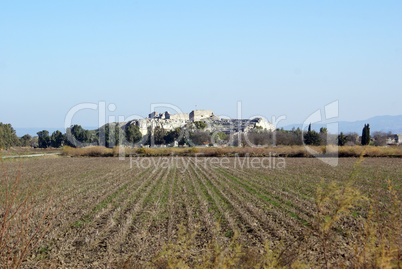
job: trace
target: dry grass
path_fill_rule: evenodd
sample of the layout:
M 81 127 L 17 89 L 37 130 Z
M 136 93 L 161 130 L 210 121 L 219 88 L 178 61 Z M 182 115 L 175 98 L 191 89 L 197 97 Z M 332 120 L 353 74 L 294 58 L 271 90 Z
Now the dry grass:
M 62 151 L 63 155 L 78 157 L 79 156 L 100 157 L 108 157 L 113 156 L 113 149 L 108 148 L 99 146 L 90 146 L 82 148 L 75 148 L 67 146 L 63 146 Z
M 356 157 L 360 156 L 367 157 L 402 157 L 402 147 L 392 147 L 370 146 L 342 146 L 344 147 L 339 147 L 339 156 L 342 157 Z
M 41 154 L 56 153 L 60 153 L 62 149 L 58 148 L 42 148 L 22 147 L 11 147 L 10 149 L 6 150 L 0 150 L 0 156 L 17 156 L 22 155 Z
M 237 242 L 237 235 L 234 236 L 228 245 L 224 245 L 213 239 L 203 250 L 202 255 L 197 254 L 197 242 L 195 237 L 196 233 L 188 233 L 183 226 L 181 226 L 177 240 L 166 244 L 162 250 L 154 256 L 148 267 L 159 268 L 193 268 L 194 266 L 197 268 L 267 268 L 308 268 L 308 264 L 301 263 L 295 256 L 290 260 L 284 259 L 283 254 L 286 248 L 283 244 L 277 248 L 273 249 L 270 242 L 265 242 L 263 248 L 258 248 L 245 246 Z M 133 268 L 134 265 L 128 260 L 121 264 L 115 264 L 120 268 Z
M 0 192 L 1 196 L 0 201 L 0 268 L 20 268 L 26 259 L 38 245 L 51 227 L 58 212 L 57 209 L 51 213 L 51 206 L 54 194 L 50 193 L 46 203 L 44 205 L 44 209 L 41 213 L 37 214 L 38 208 L 36 201 L 35 193 L 40 192 L 43 186 L 36 188 L 32 185 L 30 190 L 23 191 L 20 186 L 21 180 L 20 172 L 13 182 L 9 180 L 3 165 L 3 175 L 0 181 Z

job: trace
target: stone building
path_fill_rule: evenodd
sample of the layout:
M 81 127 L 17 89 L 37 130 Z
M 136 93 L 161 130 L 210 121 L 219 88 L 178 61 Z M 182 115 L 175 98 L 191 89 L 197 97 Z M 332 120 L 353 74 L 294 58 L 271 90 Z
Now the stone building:
M 194 110 L 190 112 L 189 116 L 189 120 L 194 122 L 195 121 L 199 121 L 201 120 L 210 118 L 214 116 L 213 112 L 210 110 Z
M 394 134 L 389 136 L 388 136 L 386 140 L 386 144 L 389 145 L 402 145 L 402 134 Z
M 151 113 L 148 115 L 148 118 L 152 119 L 153 118 L 159 118 L 160 117 L 160 113 L 159 113 L 155 111 Z
M 159 113 L 155 111 L 151 113 L 148 116 L 148 118 L 153 119 L 170 119 L 171 116 L 169 112 L 168 111 L 162 112 L 164 113 Z
M 134 120 L 124 124 L 129 125 L 134 124 L 138 126 L 142 135 L 147 135 L 149 127 L 154 128 L 158 126 L 167 131 L 177 128 L 181 128 L 196 121 L 204 121 L 207 125 L 206 130 L 212 132 L 216 132 L 214 131 L 229 133 L 244 132 L 248 132 L 255 128 L 268 131 L 275 131 L 275 126 L 269 122 L 261 118 L 247 119 L 221 119 L 215 115 L 211 110 L 194 110 L 189 113 L 183 113 L 171 114 L 166 111 L 162 113 L 154 112 L 150 113 L 147 118 Z

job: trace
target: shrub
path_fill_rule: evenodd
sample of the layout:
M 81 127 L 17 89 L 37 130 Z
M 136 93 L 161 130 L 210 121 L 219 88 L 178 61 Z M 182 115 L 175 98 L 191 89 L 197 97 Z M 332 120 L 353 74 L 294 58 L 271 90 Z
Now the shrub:
M 73 148 L 69 146 L 64 146 L 62 149 L 62 153 L 63 155 L 75 157 L 80 156 L 101 157 L 108 157 L 113 156 L 113 149 L 105 148 L 107 147 L 95 146 L 90 146 L 82 148 Z
M 147 150 L 144 148 L 138 148 L 136 151 L 137 154 L 146 155 L 147 154 Z

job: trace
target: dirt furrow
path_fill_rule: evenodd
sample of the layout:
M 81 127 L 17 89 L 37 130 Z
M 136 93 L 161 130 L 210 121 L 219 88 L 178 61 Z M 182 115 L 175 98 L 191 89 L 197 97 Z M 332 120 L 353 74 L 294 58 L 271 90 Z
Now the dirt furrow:
M 139 211 L 135 217 L 135 227 L 147 227 L 146 231 L 144 231 L 148 236 L 148 245 L 143 245 L 143 251 L 151 251 L 148 249 L 160 249 L 164 244 L 168 236 L 168 227 L 170 218 L 169 213 L 169 191 L 171 188 L 174 177 L 173 178 L 174 169 L 167 168 L 161 184 L 156 185 L 155 188 L 144 201 L 143 208 Z M 136 233 L 131 231 L 133 235 Z
M 208 184 L 205 179 L 198 170 L 200 169 L 196 166 L 193 170 L 195 174 L 196 178 L 199 182 L 206 190 L 208 194 L 213 200 L 214 203 L 221 215 L 222 216 L 224 216 L 225 221 L 221 221 L 221 224 L 224 224 L 226 220 L 230 229 L 225 232 L 227 233 L 225 233 L 227 237 L 232 237 L 235 233 L 240 234 L 240 228 L 233 217 L 231 215 L 229 210 L 226 210 L 222 207 L 230 205 L 224 201 L 213 188 L 213 186 L 208 186 Z
M 182 194 L 184 201 L 184 205 L 185 205 L 188 218 L 187 219 L 187 228 L 191 235 L 193 233 L 196 225 L 195 222 L 194 215 L 195 215 L 194 211 L 194 207 L 196 207 L 196 203 L 192 198 L 193 194 L 190 193 L 190 191 L 187 186 L 187 181 L 191 181 L 189 179 L 190 176 L 188 171 L 182 170 L 184 171 L 179 171 L 181 175 L 180 180 L 181 180 L 181 184 Z
M 177 186 L 177 168 L 175 167 L 172 173 L 172 182 L 170 183 L 168 205 L 169 209 L 169 213 L 168 218 L 169 218 L 168 222 L 168 226 L 167 233 L 168 240 L 172 240 L 172 232 L 173 226 L 175 219 L 175 204 L 179 202 L 177 198 L 179 197 L 173 197 L 175 191 Z
M 292 202 L 291 198 L 287 197 L 282 197 L 281 194 L 282 194 L 280 190 L 273 188 L 267 189 L 267 187 L 255 182 L 250 182 L 252 181 L 251 177 L 248 179 L 240 177 L 236 177 L 232 175 L 227 173 L 226 170 L 218 169 L 219 172 L 236 182 L 237 184 L 242 185 L 250 191 L 256 194 L 261 197 L 265 201 L 270 203 L 281 209 L 285 212 L 287 212 L 290 216 L 299 220 L 303 223 L 309 223 L 311 218 L 313 214 L 312 210 L 304 209 Z
M 272 240 L 276 240 L 280 239 L 280 235 L 276 231 L 277 225 L 273 226 L 267 226 L 260 224 L 261 220 L 264 220 L 266 224 L 271 223 L 265 215 L 255 213 L 259 211 L 254 207 L 245 202 L 245 197 L 240 197 L 238 193 L 233 192 L 232 186 L 228 184 L 228 182 L 221 178 L 216 176 L 213 172 L 207 169 L 201 169 L 204 176 L 210 180 L 212 184 L 214 184 L 221 194 L 233 207 L 237 212 L 241 218 L 242 222 L 246 222 L 246 225 L 242 225 L 243 234 L 254 234 L 255 237 L 257 237 L 260 243 L 265 241 L 268 237 Z M 265 226 L 264 230 L 262 226 Z
M 297 204 L 301 205 L 297 209 L 305 214 L 310 217 L 313 215 L 313 211 L 310 209 L 314 207 L 313 200 L 309 198 L 296 191 L 293 190 L 288 186 L 293 184 L 295 182 L 287 178 L 285 183 L 283 178 L 279 179 L 275 177 L 265 177 L 258 174 L 258 170 L 254 169 L 248 172 L 237 169 L 225 169 L 226 172 L 231 174 L 231 176 L 243 179 L 248 179 L 249 182 L 256 185 L 256 187 L 264 189 L 275 189 L 275 196 L 281 197 L 284 196 L 283 200 L 288 201 L 294 200 Z M 267 187 L 267 183 L 269 184 Z
M 148 177 L 151 172 L 149 170 L 145 171 L 137 177 L 133 179 L 118 190 L 122 193 L 114 196 L 104 208 L 98 213 L 96 215 L 89 225 L 85 225 L 88 230 L 87 234 L 89 235 L 90 240 L 87 245 L 90 247 L 101 245 L 106 243 L 105 238 L 110 237 L 112 228 L 117 228 L 121 216 L 128 206 L 129 201 L 128 197 L 130 197 L 134 194 L 135 196 L 138 192 L 138 188 L 139 190 L 147 180 L 143 180 Z M 137 191 L 133 193 L 133 190 L 137 190 Z
M 92 208 L 88 208 L 87 210 L 81 212 L 80 219 L 73 223 L 67 223 L 66 227 L 59 230 L 59 234 L 63 233 L 62 237 L 66 237 L 69 239 L 64 241 L 62 245 L 58 245 L 57 249 L 59 253 L 78 252 L 88 247 L 91 240 L 93 234 L 99 233 L 99 230 L 95 229 L 95 231 L 91 225 L 86 225 L 86 223 L 90 223 L 94 217 L 99 219 L 102 214 L 98 216 L 95 214 L 99 214 L 99 210 L 107 207 L 107 205 L 113 200 L 110 200 L 110 195 L 118 192 L 123 190 L 122 187 L 129 182 L 134 180 L 130 178 L 124 181 L 109 181 L 113 183 L 101 193 L 102 195 L 97 196 L 93 195 L 97 192 L 90 192 L 93 198 L 88 201 L 92 204 Z M 109 212 L 107 209 L 105 212 Z
M 67 257 L 66 253 L 75 253 L 76 258 L 75 262 L 78 262 L 78 264 L 85 264 L 93 262 L 97 260 L 101 260 L 108 255 L 108 251 L 111 246 L 111 240 L 108 239 L 109 235 L 105 233 L 101 230 L 94 229 L 90 229 L 82 236 L 76 238 L 75 243 L 72 248 L 66 249 L 62 256 Z M 148 182 L 152 182 L 153 177 L 148 175 L 146 178 L 142 177 L 139 179 L 144 179 L 140 186 L 147 183 Z M 72 261 L 64 260 L 63 263 L 72 265 Z M 94 242 L 93 237 L 95 237 L 98 236 L 98 240 Z M 143 189 L 140 187 L 136 190 L 139 191 Z M 105 226 L 100 228 L 106 228 Z M 122 229 L 119 227 L 119 231 Z M 121 209 L 120 212 L 123 213 Z M 113 237 L 110 239 L 114 239 Z M 90 255 L 86 255 L 89 253 Z
M 209 208 L 209 203 L 205 196 L 200 188 L 199 184 L 197 184 L 196 176 L 194 172 L 194 168 L 192 163 L 191 165 L 188 169 L 188 173 L 190 182 L 191 183 L 190 187 L 197 198 L 200 209 L 200 218 L 202 215 L 203 221 L 203 225 L 205 225 L 206 226 L 201 228 L 201 232 L 206 231 L 211 234 L 209 235 L 214 238 L 218 238 L 217 230 L 220 225 L 216 220 L 216 219 L 210 212 Z
M 75 194 L 70 194 L 70 199 L 62 204 L 65 211 L 69 212 L 68 218 L 63 218 L 65 225 L 72 225 L 75 217 L 75 221 L 82 221 L 84 222 L 88 220 L 86 216 L 90 214 L 92 209 L 94 211 L 94 205 L 98 205 L 102 201 L 106 199 L 112 193 L 116 192 L 120 188 L 129 182 L 134 181 L 130 176 L 124 180 L 108 180 L 106 173 L 105 177 L 101 178 L 99 183 L 94 186 L 94 188 L 86 188 Z M 117 177 L 120 179 L 129 171 L 124 171 Z M 116 177 L 116 172 L 113 176 Z M 136 179 L 137 174 L 133 179 Z M 85 220 L 80 218 L 85 218 Z M 67 221 L 70 219 L 70 222 Z
M 242 186 L 237 185 L 232 181 L 222 175 L 213 173 L 213 170 L 205 170 L 209 177 L 214 179 L 221 186 L 219 189 L 231 196 L 228 200 L 234 203 L 237 201 L 236 207 L 240 210 L 244 210 L 253 216 L 253 217 L 243 213 L 243 218 L 248 219 L 249 224 L 261 226 L 261 229 L 270 235 L 273 239 L 278 241 L 289 236 L 302 228 L 298 222 L 293 221 L 285 216 L 274 207 L 267 208 L 261 201 L 251 194 Z
M 120 252 L 127 253 L 141 250 L 136 247 L 141 239 L 142 238 L 138 238 L 139 234 L 144 231 L 139 228 L 144 228 L 139 225 L 142 222 L 138 222 L 138 217 L 143 213 L 143 209 L 146 204 L 146 199 L 151 195 L 153 190 L 155 186 L 167 178 L 168 174 L 167 169 L 160 169 L 158 173 L 154 176 L 156 177 L 148 179 L 151 183 L 146 188 L 146 190 L 142 191 L 139 196 L 136 200 L 133 207 L 125 212 L 125 221 L 116 235 L 110 241 L 114 249 Z M 137 222 L 133 223 L 134 219 Z
M 312 182 L 304 180 L 301 180 L 300 175 L 289 174 L 287 173 L 280 174 L 264 172 L 264 170 L 260 171 L 256 169 L 246 169 L 245 171 L 233 170 L 232 171 L 235 175 L 242 174 L 244 178 L 244 176 L 250 176 L 258 182 L 265 184 L 268 180 L 271 184 L 275 185 L 278 190 L 284 190 L 284 195 L 290 195 L 296 199 L 301 201 L 307 205 L 307 207 L 312 206 L 314 202 L 311 195 L 311 190 L 315 188 L 317 182 Z M 306 193 L 307 188 L 310 192 Z

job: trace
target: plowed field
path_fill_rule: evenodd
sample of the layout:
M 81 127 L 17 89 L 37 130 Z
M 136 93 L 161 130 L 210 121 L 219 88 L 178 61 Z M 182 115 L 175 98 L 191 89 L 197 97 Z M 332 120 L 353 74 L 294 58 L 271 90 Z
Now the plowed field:
M 315 228 L 317 217 L 316 191 L 318 186 L 332 182 L 345 183 L 353 179 L 353 187 L 367 197 L 376 197 L 377 205 L 384 214 L 391 211 L 389 189 L 391 185 L 400 200 L 402 160 L 394 158 L 370 158 L 363 160 L 358 167 L 354 168 L 357 158 L 340 159 L 338 167 L 331 167 L 313 158 L 294 158 L 284 159 L 285 165 L 281 167 L 252 167 L 241 163 L 242 159 L 228 158 L 222 163 L 220 158 L 195 158 L 191 157 L 175 158 L 162 157 L 144 158 L 142 163 L 114 158 L 58 158 L 25 160 L 4 163 L 4 171 L 11 183 L 21 170 L 21 189 L 35 190 L 32 211 L 30 218 L 32 222 L 42 216 L 47 204 L 52 203 L 48 215 L 59 210 L 50 229 L 32 252 L 24 260 L 23 265 L 27 267 L 53 266 L 58 267 L 120 267 L 126 265 L 130 267 L 163 267 L 170 262 L 159 257 L 174 248 L 167 248 L 168 244 L 179 245 L 188 242 L 189 246 L 183 246 L 181 258 L 191 267 L 197 265 L 213 246 L 219 246 L 224 249 L 234 244 L 242 247 L 244 253 L 261 253 L 268 241 L 271 249 L 281 249 L 284 257 L 290 261 L 294 255 L 307 264 L 319 267 L 323 265 L 326 258 L 330 264 L 346 264 L 354 258 L 353 248 L 358 239 L 356 235 L 363 219 L 368 217 L 368 201 L 362 201 L 361 205 L 353 208 L 351 215 L 343 218 L 334 225 L 330 248 L 324 256 L 320 236 Z M 238 265 L 247 266 L 247 258 L 243 257 Z M 48 201 L 52 192 L 53 200 Z

